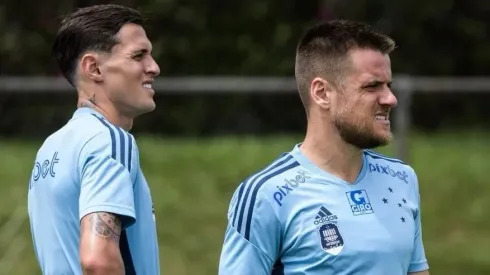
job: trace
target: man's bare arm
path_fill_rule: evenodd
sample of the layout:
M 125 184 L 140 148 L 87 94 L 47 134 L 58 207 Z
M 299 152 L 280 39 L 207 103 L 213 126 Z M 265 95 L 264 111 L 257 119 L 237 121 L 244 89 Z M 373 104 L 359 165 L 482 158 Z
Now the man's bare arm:
M 119 248 L 119 241 L 122 227 L 120 218 L 116 214 L 101 212 L 89 214 L 82 218 L 81 224 L 80 257 L 83 273 L 87 275 L 96 275 L 100 274 L 115 275 L 120 275 L 124 274 L 124 265 Z
M 116 215 L 108 213 L 95 213 L 87 216 L 89 220 L 92 231 L 94 234 L 102 238 L 108 239 L 112 239 L 118 245 L 121 231 L 121 221 Z
M 429 271 L 427 270 L 425 271 L 420 272 L 408 273 L 408 275 L 429 275 Z

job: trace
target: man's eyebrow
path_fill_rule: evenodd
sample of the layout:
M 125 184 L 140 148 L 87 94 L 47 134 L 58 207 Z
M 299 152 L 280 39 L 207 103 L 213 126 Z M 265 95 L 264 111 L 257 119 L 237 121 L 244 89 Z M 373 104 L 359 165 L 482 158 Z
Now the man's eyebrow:
M 387 84 L 387 86 L 391 87 L 392 83 L 391 79 L 390 81 L 384 81 L 374 80 L 370 80 L 372 81 L 367 81 L 366 84 L 362 85 L 365 87 L 374 86 L 385 84 Z
M 132 53 L 135 54 L 139 54 L 143 53 L 144 54 L 149 53 L 149 50 L 145 48 L 146 49 L 138 49 L 133 51 Z

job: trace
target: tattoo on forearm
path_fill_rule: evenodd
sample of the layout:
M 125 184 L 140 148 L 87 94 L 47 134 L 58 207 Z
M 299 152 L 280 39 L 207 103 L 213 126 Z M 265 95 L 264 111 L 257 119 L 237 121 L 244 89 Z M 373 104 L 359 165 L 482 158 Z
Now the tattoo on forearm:
M 105 238 L 111 238 L 114 242 L 119 243 L 119 241 L 121 230 L 121 221 L 116 215 L 108 213 L 95 213 L 90 216 L 90 221 L 92 229 L 93 234 Z

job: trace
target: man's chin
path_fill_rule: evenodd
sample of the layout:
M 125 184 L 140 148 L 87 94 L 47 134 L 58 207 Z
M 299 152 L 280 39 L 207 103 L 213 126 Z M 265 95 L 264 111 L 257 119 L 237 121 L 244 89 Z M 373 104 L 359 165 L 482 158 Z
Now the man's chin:
M 392 142 L 393 138 L 393 137 L 392 133 L 388 130 L 385 130 L 374 134 L 372 138 L 372 139 L 377 140 L 380 145 L 378 146 L 384 146 L 388 145 Z
M 141 105 L 134 108 L 135 117 L 154 111 L 156 109 L 156 105 L 154 101 L 152 100 L 148 102 L 145 102 L 145 104 L 141 104 Z
M 345 123 L 337 123 L 336 126 L 342 139 L 347 143 L 352 145 L 360 149 L 373 149 L 379 147 L 385 146 L 391 143 L 392 139 L 392 134 L 389 127 L 361 127 L 355 124 Z
M 370 134 L 372 135 L 367 135 L 363 136 L 359 135 L 356 137 L 344 138 L 345 141 L 355 146 L 360 149 L 374 149 L 380 147 L 386 146 L 390 144 L 392 140 L 392 138 L 391 134 L 389 135 L 374 135 Z
M 149 102 L 147 106 L 144 107 L 148 107 L 145 109 L 145 113 L 151 112 L 155 110 L 156 108 L 156 104 L 152 99 L 151 102 Z
M 387 136 L 379 137 L 378 142 L 379 140 L 378 144 L 380 144 L 376 147 L 383 147 L 391 144 L 391 143 L 393 139 L 391 135 Z

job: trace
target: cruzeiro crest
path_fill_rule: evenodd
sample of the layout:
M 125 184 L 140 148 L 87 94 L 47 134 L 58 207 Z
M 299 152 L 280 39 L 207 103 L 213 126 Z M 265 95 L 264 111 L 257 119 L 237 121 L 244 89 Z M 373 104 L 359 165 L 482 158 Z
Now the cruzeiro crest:
M 337 221 L 338 217 L 330 212 L 326 207 L 322 206 L 319 211 L 315 219 L 314 223 L 317 227 L 321 243 L 322 248 L 327 252 L 333 255 L 338 255 L 341 251 L 343 249 L 344 243 L 343 239 L 338 228 Z

